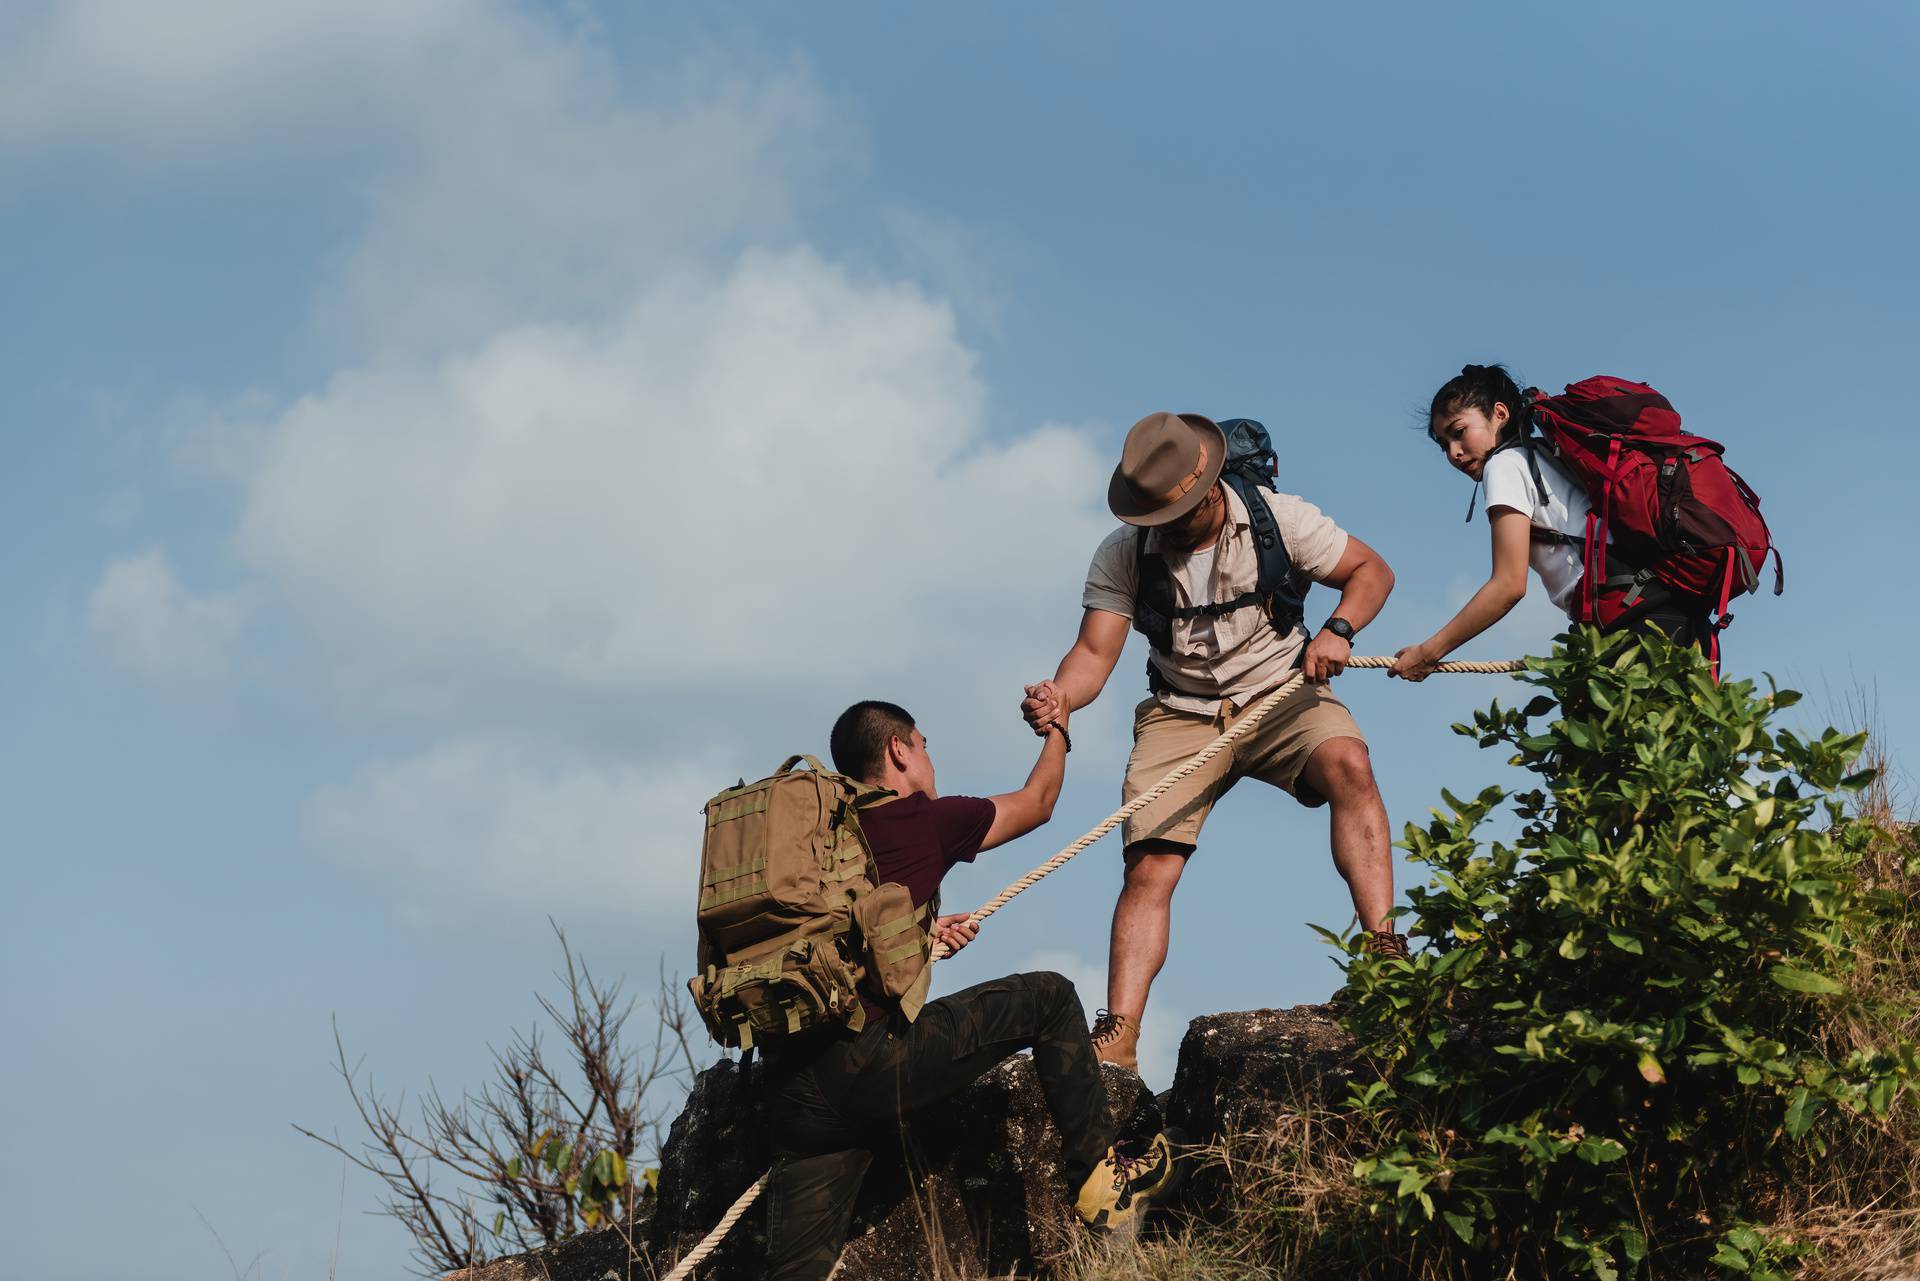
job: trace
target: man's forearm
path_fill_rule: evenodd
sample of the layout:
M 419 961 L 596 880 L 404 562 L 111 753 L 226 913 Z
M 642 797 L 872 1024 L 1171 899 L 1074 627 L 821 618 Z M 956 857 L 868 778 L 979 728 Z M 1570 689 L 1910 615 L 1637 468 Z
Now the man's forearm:
M 1092 703 L 1099 695 L 1111 670 L 1111 664 L 1102 662 L 1099 657 L 1076 645 L 1063 658 L 1053 679 L 1055 685 L 1064 697 L 1069 711 L 1076 711 Z
M 1344 619 L 1356 630 L 1364 628 L 1377 617 L 1390 593 L 1393 583 L 1392 573 L 1383 565 L 1369 564 L 1356 568 L 1342 589 L 1342 595 L 1332 615 Z

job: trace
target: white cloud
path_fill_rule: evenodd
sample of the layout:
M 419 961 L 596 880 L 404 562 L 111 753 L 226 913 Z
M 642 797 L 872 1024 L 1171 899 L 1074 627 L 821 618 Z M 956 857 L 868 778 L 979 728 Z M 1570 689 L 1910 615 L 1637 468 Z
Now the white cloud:
M 1099 476 L 1104 464 L 1084 433 L 1048 427 L 1000 444 L 984 439 L 984 393 L 946 307 L 908 286 L 861 282 L 809 252 L 749 253 L 721 279 L 682 278 L 647 290 L 614 325 L 516 329 L 463 358 L 350 371 L 270 424 L 245 494 L 241 552 L 367 682 L 446 682 L 464 667 L 475 686 L 524 683 L 628 692 L 686 684 L 739 690 L 914 666 L 989 638 L 1022 610 L 1059 604 L 1028 567 L 1034 546 L 1092 546 L 1106 521 L 1061 497 L 1061 478 Z
M 302 193 L 303 203 L 361 212 L 359 231 L 338 247 L 315 311 L 323 330 L 347 351 L 453 350 L 506 324 L 619 305 L 647 274 L 740 240 L 788 233 L 795 207 L 862 162 L 863 142 L 803 68 L 697 56 L 658 66 L 621 67 L 593 29 L 501 0 L 302 0 L 266 5 L 246 0 L 67 0 L 18 18 L 0 41 L 0 176 L 38 160 L 93 153 L 117 182 L 237 185 Z
M 327 4 L 259 4 L 246 0 L 194 0 L 156 5 L 138 0 L 61 0 L 14 10 L 0 48 L 0 150 L 21 154 L 75 147 L 106 150 L 115 161 L 153 167 L 250 151 L 272 135 L 304 144 L 338 132 L 341 124 L 389 109 L 408 73 L 433 70 L 427 53 L 471 23 L 486 40 L 485 26 L 511 20 L 506 6 L 467 0 L 342 0 Z
M 926 281 L 951 300 L 961 316 L 974 326 L 994 333 L 1010 295 L 1005 267 L 972 229 L 959 221 L 909 207 L 889 206 L 879 212 L 879 222 L 898 256 L 918 278 Z
M 93 635 L 116 660 L 130 670 L 161 683 L 211 680 L 229 672 L 247 614 L 238 594 L 194 594 L 181 583 L 165 550 L 155 547 L 111 563 L 103 573 L 89 598 L 89 622 Z
M 485 739 L 443 741 L 418 757 L 366 766 L 350 783 L 323 788 L 309 801 L 306 826 L 316 843 L 388 887 L 409 918 L 434 924 L 464 919 L 476 910 L 537 923 L 551 913 L 564 920 L 617 919 L 690 937 L 690 881 L 700 841 L 699 804 L 716 786 L 695 761 L 668 767 L 589 760 L 564 749 L 537 750 L 524 743 Z
M 80 148 L 122 181 L 283 185 L 356 215 L 313 286 L 312 315 L 340 352 L 337 373 L 292 403 L 232 406 L 187 435 L 189 463 L 238 492 L 232 547 L 253 599 L 274 606 L 275 661 L 347 719 L 379 718 L 437 746 L 365 771 L 314 799 L 309 828 L 318 842 L 397 884 L 408 902 L 526 907 L 579 885 L 612 902 L 655 885 L 630 864 L 637 831 L 655 831 L 679 885 L 698 839 L 654 817 L 692 813 L 718 783 L 687 761 L 775 760 L 796 727 L 818 742 L 813 692 L 897 679 L 949 693 L 981 678 L 979 655 L 1030 645 L 1028 619 L 1072 627 L 1078 565 L 1036 570 L 1036 548 L 1090 550 L 1109 522 L 1095 505 L 1109 461 L 1084 430 L 1040 424 L 1012 436 L 988 432 L 988 395 L 948 303 L 909 283 L 831 261 L 797 241 L 794 217 L 833 174 L 858 172 L 865 145 L 804 68 L 706 56 L 655 68 L 622 63 L 590 27 L 500 0 L 334 0 L 259 7 L 241 0 L 79 0 L 14 18 L 0 61 L 0 175 Z M 130 664 L 159 675 L 240 640 L 238 599 L 190 596 L 157 551 L 110 571 L 96 595 L 96 625 Z M 895 211 L 895 235 L 935 278 L 982 253 L 961 227 Z

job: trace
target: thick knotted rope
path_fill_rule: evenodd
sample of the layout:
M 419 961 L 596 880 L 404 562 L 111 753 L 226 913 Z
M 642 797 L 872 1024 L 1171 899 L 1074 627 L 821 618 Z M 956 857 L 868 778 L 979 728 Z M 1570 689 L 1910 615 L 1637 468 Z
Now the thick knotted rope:
M 1145 792 L 1117 810 L 1084 835 L 1011 884 L 968 917 L 969 922 L 977 925 L 1141 810 L 1148 806 L 1250 731 L 1279 703 L 1302 685 L 1305 675 L 1298 672 L 1250 706 L 1237 722 L 1192 757 L 1176 767 Z M 662 1281 L 684 1281 L 698 1263 L 709 1255 L 764 1189 L 770 1176 L 764 1175 L 736 1200 L 713 1230 L 664 1277 Z M 1506 674 L 1523 669 L 1519 661 L 1443 661 L 1432 669 L 1439 673 Z M 1389 657 L 1358 656 L 1348 659 L 1347 668 L 1390 668 L 1395 660 Z M 931 953 L 936 961 L 950 954 L 944 943 L 936 942 Z

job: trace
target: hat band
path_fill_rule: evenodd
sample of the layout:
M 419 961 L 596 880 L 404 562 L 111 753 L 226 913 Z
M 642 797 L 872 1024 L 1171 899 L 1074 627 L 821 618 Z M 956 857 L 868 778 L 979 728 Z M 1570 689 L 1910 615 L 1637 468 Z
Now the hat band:
M 1199 445 L 1199 457 L 1195 468 L 1161 500 L 1161 506 L 1170 506 L 1186 495 L 1194 486 L 1207 469 L 1209 455 L 1204 442 Z

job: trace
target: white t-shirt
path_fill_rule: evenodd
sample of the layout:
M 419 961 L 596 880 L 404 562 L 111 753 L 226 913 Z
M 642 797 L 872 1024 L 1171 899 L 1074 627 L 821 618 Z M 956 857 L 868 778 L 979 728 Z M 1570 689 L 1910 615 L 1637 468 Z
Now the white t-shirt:
M 1482 474 L 1487 512 L 1503 507 L 1526 514 L 1534 527 L 1583 538 L 1591 505 L 1585 493 L 1545 450 L 1535 452 L 1544 494 L 1536 483 L 1524 447 L 1513 447 L 1494 454 L 1487 461 Z M 1583 573 L 1583 553 L 1579 545 L 1535 540 L 1530 545 L 1529 560 L 1556 607 L 1566 609 Z
M 1188 580 L 1193 586 L 1193 606 L 1209 606 L 1215 603 L 1214 567 L 1218 545 L 1187 553 Z M 1203 616 L 1191 620 L 1189 638 L 1194 646 L 1216 656 L 1220 648 L 1213 617 Z

